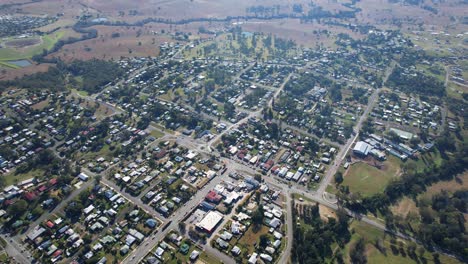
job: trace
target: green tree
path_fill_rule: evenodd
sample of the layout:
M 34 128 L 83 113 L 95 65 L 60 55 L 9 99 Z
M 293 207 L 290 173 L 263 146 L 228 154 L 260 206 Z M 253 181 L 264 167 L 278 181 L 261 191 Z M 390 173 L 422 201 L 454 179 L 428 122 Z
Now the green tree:
M 342 172 L 340 171 L 339 171 L 334 175 L 335 183 L 338 185 L 342 183 L 344 179 L 343 176 Z

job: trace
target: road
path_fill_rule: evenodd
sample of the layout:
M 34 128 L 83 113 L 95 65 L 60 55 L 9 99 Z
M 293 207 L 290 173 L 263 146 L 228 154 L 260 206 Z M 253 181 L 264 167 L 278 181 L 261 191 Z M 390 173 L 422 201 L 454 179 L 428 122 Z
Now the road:
M 129 257 L 125 259 L 122 263 L 140 263 L 145 256 L 149 252 L 172 230 L 178 230 L 178 223 L 183 222 L 192 210 L 193 211 L 204 198 L 207 192 L 212 189 L 221 182 L 227 177 L 227 173 L 223 173 L 225 174 L 216 176 L 194 195 L 193 198 L 175 212 L 170 218 L 165 220 L 163 225 L 170 222 L 169 226 L 163 231 L 161 229 L 156 233 L 150 237 L 145 240 L 133 253 L 129 254 Z M 216 250 L 210 250 L 211 254 L 225 263 L 235 263 L 232 259 L 223 253 Z
M 223 131 L 214 137 L 209 141 L 208 146 L 212 149 L 213 145 L 220 140 L 223 135 L 224 135 L 228 132 L 236 129 L 242 124 L 248 121 L 248 119 L 252 118 L 256 118 L 260 116 L 261 112 L 264 109 L 259 109 L 256 111 L 250 112 L 246 117 L 233 124 L 228 127 Z M 269 107 L 271 107 L 271 104 L 274 98 L 276 98 L 284 88 L 287 82 L 288 82 L 292 75 L 292 73 L 290 73 L 285 79 L 280 87 L 281 88 L 278 88 L 274 94 L 274 96 L 270 100 L 268 104 Z
M 334 160 L 332 164 L 329 168 L 321 182 L 317 192 L 321 197 L 325 193 L 326 189 L 332 178 L 336 173 L 347 154 L 352 145 L 359 136 L 359 132 L 361 128 L 363 123 L 367 118 L 369 114 L 372 110 L 375 104 L 378 100 L 379 93 L 381 88 L 374 90 L 368 99 L 368 103 L 365 109 L 359 119 L 357 123 L 353 129 L 355 134 L 355 136 L 347 140 L 346 144 L 340 149 Z M 396 63 L 392 62 L 384 75 L 383 82 L 384 85 L 396 65 Z

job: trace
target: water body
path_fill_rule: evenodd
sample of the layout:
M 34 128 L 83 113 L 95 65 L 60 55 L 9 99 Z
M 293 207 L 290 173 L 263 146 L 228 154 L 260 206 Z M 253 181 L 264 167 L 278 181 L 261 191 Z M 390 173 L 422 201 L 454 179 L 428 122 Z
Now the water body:
M 245 31 L 241 33 L 243 34 L 242 35 L 245 37 L 249 37 L 253 36 L 253 33 Z
M 21 67 L 26 67 L 32 65 L 28 60 L 14 60 L 10 61 L 7 61 L 7 63 L 15 65 Z

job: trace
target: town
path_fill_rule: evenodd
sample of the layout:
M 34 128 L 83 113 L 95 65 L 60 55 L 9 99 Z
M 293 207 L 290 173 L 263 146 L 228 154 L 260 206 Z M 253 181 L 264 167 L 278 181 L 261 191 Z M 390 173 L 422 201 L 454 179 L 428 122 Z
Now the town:
M 2 226 L 0 263 L 301 263 L 312 258 L 320 262 L 359 263 L 364 255 L 363 242 L 377 254 L 392 255 L 394 263 L 409 259 L 449 263 L 467 260 L 456 243 L 434 242 L 425 228 L 436 219 L 435 196 L 417 196 L 441 180 L 462 181 L 466 166 L 464 92 L 461 96 L 448 87 L 466 87 L 466 55 L 452 50 L 451 56 L 429 56 L 418 45 L 423 39 L 421 32 L 411 36 L 396 30 L 383 30 L 373 26 L 338 24 L 345 33 L 333 34 L 333 45 L 310 48 L 272 34 L 250 31 L 241 24 L 232 23 L 214 27 L 215 34 L 201 27 L 197 30 L 206 37 L 185 37 L 179 31 L 158 46 L 159 56 L 125 56 L 107 61 L 96 58 L 68 63 L 60 61 L 46 71 L 2 82 L 3 91 L 0 100 L 0 222 Z M 53 23 L 60 17 L 6 17 L 0 22 L 21 25 L 14 34 L 1 26 L 2 34 L 22 39 L 37 37 L 31 30 Z M 86 15 L 79 18 L 82 24 L 101 25 L 109 23 L 108 19 Z M 449 197 L 466 205 L 466 195 L 461 187 Z M 52 61 L 45 51 L 40 59 Z M 421 212 L 413 215 L 405 206 Z M 379 235 L 369 238 L 368 229 Z M 468 34 L 460 31 L 458 39 Z M 120 39 L 115 31 L 112 38 Z

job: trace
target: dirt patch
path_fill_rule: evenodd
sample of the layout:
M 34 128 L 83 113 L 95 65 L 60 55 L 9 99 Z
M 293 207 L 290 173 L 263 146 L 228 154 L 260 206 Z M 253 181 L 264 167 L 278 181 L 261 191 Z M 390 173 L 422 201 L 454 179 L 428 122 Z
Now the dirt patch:
M 418 212 L 416 204 L 412 199 L 405 197 L 395 206 L 392 206 L 391 211 L 395 214 L 405 217 L 407 216 L 409 212 Z
M 10 80 L 23 77 L 23 76 L 33 74 L 39 72 L 46 72 L 52 64 L 49 64 L 45 63 L 43 64 L 35 65 L 34 63 L 33 65 L 26 67 L 17 69 L 5 68 L 1 68 L 0 75 L 0 80 Z
M 337 216 L 335 211 L 327 207 L 320 204 L 319 207 L 319 211 L 320 215 L 323 220 L 327 220 L 329 218 L 333 218 L 337 219 Z
M 24 48 L 30 46 L 36 45 L 41 43 L 41 39 L 37 38 L 39 39 L 17 39 L 9 41 L 8 41 L 4 44 L 8 47 L 15 48 Z
M 37 110 L 41 110 L 48 106 L 49 104 L 49 99 L 46 99 L 31 106 L 32 109 Z

